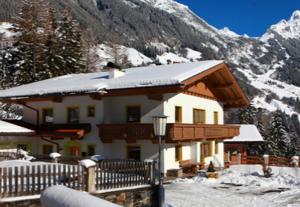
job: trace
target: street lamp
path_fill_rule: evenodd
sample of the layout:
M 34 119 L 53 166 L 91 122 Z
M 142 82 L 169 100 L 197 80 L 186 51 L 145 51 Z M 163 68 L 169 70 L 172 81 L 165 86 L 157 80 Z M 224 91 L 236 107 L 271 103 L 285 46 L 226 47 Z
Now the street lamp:
M 159 142 L 158 157 L 158 162 L 159 180 L 159 207 L 162 207 L 164 202 L 164 193 L 163 182 L 163 178 L 161 170 L 161 158 L 162 140 L 162 136 L 165 136 L 166 130 L 167 120 L 167 116 L 155 116 L 153 117 L 154 135 L 157 136 L 159 138 Z

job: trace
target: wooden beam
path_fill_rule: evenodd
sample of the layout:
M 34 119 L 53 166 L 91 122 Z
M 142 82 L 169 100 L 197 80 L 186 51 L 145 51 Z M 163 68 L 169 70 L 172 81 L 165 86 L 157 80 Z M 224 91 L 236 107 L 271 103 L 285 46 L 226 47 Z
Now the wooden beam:
M 229 84 L 220 85 L 210 86 L 214 89 L 224 89 L 228 88 L 233 87 L 234 84 L 232 83 L 227 83 Z
M 238 98 L 236 99 L 224 100 L 222 101 L 226 102 L 227 105 L 234 105 L 238 103 L 236 102 L 240 102 L 244 100 L 243 98 Z

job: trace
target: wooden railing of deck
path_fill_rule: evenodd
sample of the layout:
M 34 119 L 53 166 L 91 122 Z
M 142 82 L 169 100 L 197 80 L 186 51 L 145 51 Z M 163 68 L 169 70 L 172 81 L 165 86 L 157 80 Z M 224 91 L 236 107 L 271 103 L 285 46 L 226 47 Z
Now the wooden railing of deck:
M 239 126 L 231 125 L 218 125 L 196 124 L 168 124 L 165 138 L 167 142 L 182 141 L 202 140 L 217 139 L 224 139 L 231 138 L 235 136 L 239 135 Z M 130 142 L 138 140 L 149 140 L 156 141 L 153 130 L 153 124 L 98 124 L 99 132 L 99 136 L 103 142 L 110 142 L 116 139 L 122 139 Z

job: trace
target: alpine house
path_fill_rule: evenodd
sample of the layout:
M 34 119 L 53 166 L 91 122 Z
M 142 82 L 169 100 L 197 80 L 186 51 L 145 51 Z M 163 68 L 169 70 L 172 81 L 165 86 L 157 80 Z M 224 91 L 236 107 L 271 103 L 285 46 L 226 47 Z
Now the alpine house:
M 23 120 L 9 120 L 11 124 L 29 128 L 35 132 L 31 134 L 10 137 L 9 142 L 11 146 L 24 148 L 34 155 L 47 155 L 51 152 L 57 151 L 67 157 L 84 157 L 99 154 L 107 158 L 135 159 L 139 160 L 152 159 L 157 159 L 158 149 L 158 139 L 153 135 L 152 116 L 166 115 L 168 124 L 162 152 L 164 173 L 169 169 L 178 168 L 180 160 L 190 160 L 191 162 L 208 164 L 211 160 L 218 166 L 222 167 L 224 163 L 224 149 L 223 140 L 239 135 L 239 126 L 231 125 L 224 125 L 224 110 L 228 108 L 249 106 L 249 102 L 227 65 L 222 61 L 211 60 L 191 63 L 133 68 L 120 71 L 113 69 L 103 72 L 84 74 L 71 74 L 0 91 L 0 102 L 19 104 L 23 106 Z M 6 136 L 1 136 L 0 144 L 7 145 Z

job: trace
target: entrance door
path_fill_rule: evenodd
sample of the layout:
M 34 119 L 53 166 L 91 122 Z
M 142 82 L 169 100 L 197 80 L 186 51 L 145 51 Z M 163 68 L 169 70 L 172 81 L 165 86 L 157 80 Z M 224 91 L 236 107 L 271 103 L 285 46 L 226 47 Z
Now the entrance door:
M 72 156 L 79 157 L 80 155 L 80 147 L 76 146 L 72 146 L 71 148 L 70 146 L 70 156 L 71 156 L 74 157 Z

